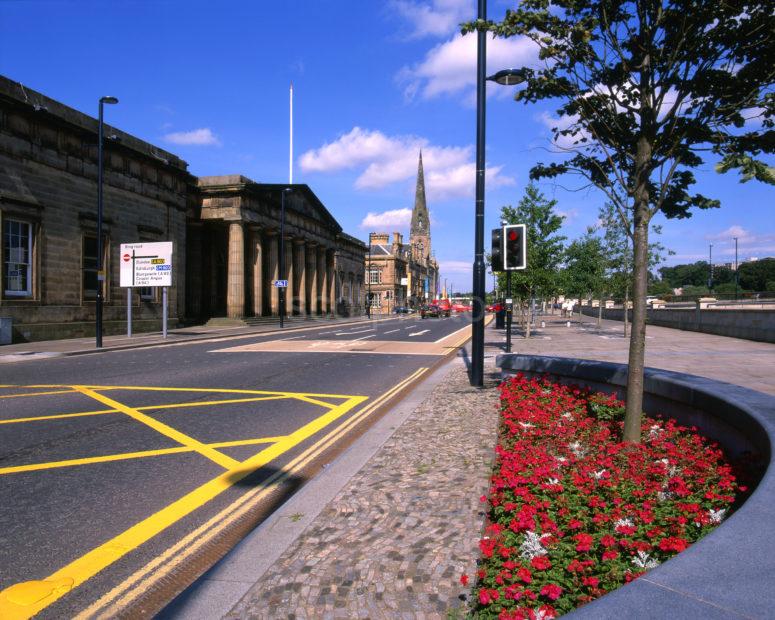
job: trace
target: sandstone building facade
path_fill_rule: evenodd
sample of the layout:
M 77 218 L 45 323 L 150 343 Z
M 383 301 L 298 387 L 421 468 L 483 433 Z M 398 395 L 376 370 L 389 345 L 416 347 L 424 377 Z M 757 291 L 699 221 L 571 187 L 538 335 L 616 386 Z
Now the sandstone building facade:
M 367 296 L 371 294 L 371 309 L 375 312 L 390 313 L 398 306 L 407 306 L 415 308 L 438 297 L 438 265 L 432 253 L 429 215 L 426 201 L 422 152 L 419 156 L 414 207 L 412 213 L 409 242 L 405 244 L 400 233 L 394 231 L 392 244 L 388 233 L 369 233 L 369 252 L 366 258 L 367 282 Z
M 236 321 L 249 317 L 278 316 L 278 293 L 271 280 L 289 279 L 286 312 L 299 315 L 361 314 L 364 310 L 364 243 L 346 233 L 308 186 L 259 184 L 239 175 L 196 178 L 188 172 L 185 160 L 106 124 L 104 132 L 103 264 L 106 278 L 103 284 L 105 334 L 125 331 L 127 292 L 119 286 L 119 244 L 147 241 L 173 241 L 173 284 L 169 293 L 170 324 L 226 317 Z M 97 284 L 96 227 L 97 219 L 97 120 L 0 75 L 0 295 L 0 316 L 12 319 L 14 341 L 93 335 Z M 132 289 L 133 325 L 136 331 L 157 329 L 161 322 L 161 297 L 157 288 Z M 286 187 L 284 241 L 286 272 L 279 273 L 279 239 L 281 194 Z

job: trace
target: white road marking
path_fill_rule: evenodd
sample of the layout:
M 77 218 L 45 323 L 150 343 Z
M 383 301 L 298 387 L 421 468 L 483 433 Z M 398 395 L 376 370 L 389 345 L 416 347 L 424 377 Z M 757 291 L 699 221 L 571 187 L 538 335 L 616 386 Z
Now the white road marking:
M 394 329 L 396 330 L 392 330 L 383 332 L 385 334 L 393 333 L 401 330 L 399 329 Z
M 306 336 L 293 336 L 295 337 L 290 337 L 281 339 L 277 339 L 277 341 L 282 341 L 293 340 L 303 338 Z
M 349 335 L 368 332 L 371 331 L 376 331 L 376 328 L 370 328 L 368 329 L 360 330 L 345 332 L 341 332 L 335 333 L 336 336 L 345 335 Z
M 429 329 L 428 329 L 417 332 L 408 334 L 409 338 L 410 337 L 421 335 L 430 331 Z

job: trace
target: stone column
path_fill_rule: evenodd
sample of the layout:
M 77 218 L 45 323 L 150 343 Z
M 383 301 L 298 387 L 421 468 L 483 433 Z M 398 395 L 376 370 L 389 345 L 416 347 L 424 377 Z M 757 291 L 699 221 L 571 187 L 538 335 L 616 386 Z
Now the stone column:
M 279 266 L 279 236 L 275 233 L 271 233 L 267 240 L 267 255 L 269 280 L 275 280 L 280 279 Z M 274 286 L 270 284 L 269 292 L 270 298 L 270 312 L 272 316 L 279 316 L 279 295 L 280 289 Z
M 244 317 L 245 301 L 245 249 L 244 228 L 242 222 L 231 222 L 229 226 L 228 257 L 227 290 L 227 317 L 232 318 L 240 318 Z
M 202 316 L 203 274 L 202 235 L 202 224 L 199 222 L 189 222 L 187 225 L 187 261 L 186 268 L 188 283 L 187 293 L 186 316 L 190 318 L 198 318 Z
M 259 317 L 263 315 L 264 289 L 264 257 L 262 243 L 261 228 L 253 226 L 251 229 L 252 265 L 252 305 L 253 315 Z
M 325 292 L 326 300 L 326 310 L 331 316 L 335 315 L 336 293 L 336 280 L 334 268 L 334 250 L 328 250 L 326 253 L 326 279 L 327 287 Z
M 326 251 L 324 247 L 319 246 L 317 250 L 317 285 L 315 297 L 316 301 L 316 314 L 325 315 L 327 311 L 326 306 L 326 294 L 327 280 Z
M 294 292 L 296 288 L 295 282 L 296 278 L 294 264 L 294 245 L 292 237 L 286 237 L 284 241 L 285 255 L 285 274 L 282 279 L 288 280 L 288 286 L 285 291 L 285 315 L 290 316 L 293 312 L 294 305 L 296 300 Z
M 318 275 L 317 272 L 317 243 L 313 242 L 308 242 L 306 246 L 306 313 L 310 315 L 316 314 L 317 310 L 317 294 L 316 296 Z
M 296 261 L 294 265 L 295 281 L 295 295 L 294 314 L 304 315 L 306 312 L 306 269 L 305 244 L 303 239 L 294 239 L 294 253 Z

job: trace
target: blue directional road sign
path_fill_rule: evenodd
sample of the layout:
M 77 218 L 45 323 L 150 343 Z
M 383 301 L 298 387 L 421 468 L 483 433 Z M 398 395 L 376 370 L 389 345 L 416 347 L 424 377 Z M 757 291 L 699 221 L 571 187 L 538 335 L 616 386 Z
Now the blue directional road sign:
M 278 288 L 287 288 L 288 284 L 288 280 L 272 280 L 272 285 Z

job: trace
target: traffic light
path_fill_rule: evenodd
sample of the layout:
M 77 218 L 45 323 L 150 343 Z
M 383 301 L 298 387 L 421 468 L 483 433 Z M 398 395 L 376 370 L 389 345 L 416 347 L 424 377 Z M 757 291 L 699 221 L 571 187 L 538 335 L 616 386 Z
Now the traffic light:
M 503 226 L 503 260 L 504 270 L 508 271 L 513 270 L 521 270 L 527 268 L 526 251 L 526 226 L 523 223 Z
M 503 245 L 503 229 L 501 228 L 492 229 L 491 260 L 491 268 L 493 272 L 498 272 L 503 271 L 504 264 L 502 251 Z

